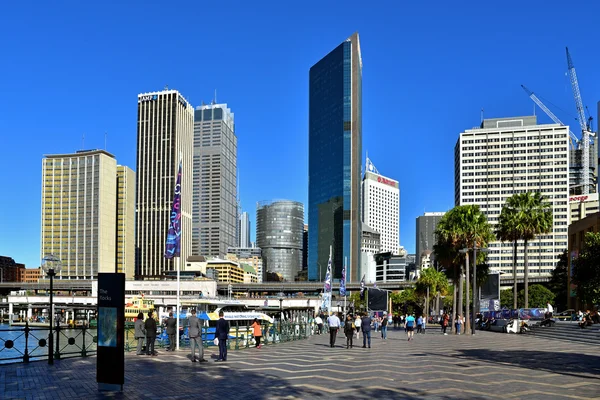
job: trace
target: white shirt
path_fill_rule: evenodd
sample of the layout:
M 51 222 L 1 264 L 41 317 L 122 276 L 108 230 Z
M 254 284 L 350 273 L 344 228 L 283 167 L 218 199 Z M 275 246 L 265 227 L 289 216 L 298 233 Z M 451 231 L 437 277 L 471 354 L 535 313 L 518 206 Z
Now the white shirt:
M 315 319 L 315 323 L 318 325 L 323 323 L 322 319 L 321 318 L 317 316 Z
M 327 320 L 329 327 L 335 328 L 339 328 L 340 326 L 340 322 L 339 318 L 335 315 L 330 315 Z
M 362 319 L 360 318 L 356 318 L 354 322 L 355 326 L 356 327 L 360 327 L 362 322 Z
M 553 313 L 553 307 L 552 305 L 548 303 L 547 306 L 547 308 L 548 312 Z

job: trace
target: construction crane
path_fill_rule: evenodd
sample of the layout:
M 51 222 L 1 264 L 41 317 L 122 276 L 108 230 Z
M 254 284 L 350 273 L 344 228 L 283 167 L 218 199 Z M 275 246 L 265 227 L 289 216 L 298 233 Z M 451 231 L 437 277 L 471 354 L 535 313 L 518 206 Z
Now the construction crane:
M 583 194 L 589 194 L 590 184 L 589 168 L 590 164 L 589 156 L 590 142 L 590 136 L 594 136 L 591 130 L 591 116 L 588 120 L 586 118 L 575 69 L 567 46 L 566 53 L 569 73 L 572 89 L 576 105 L 578 119 L 582 132 L 582 136 L 581 140 L 582 144 L 581 148 L 582 154 L 583 184 Z
M 556 123 L 562 126 L 566 126 L 565 125 L 543 102 L 531 91 L 523 85 L 520 85 L 528 95 L 531 100 L 537 105 Z M 578 143 L 578 139 L 574 133 L 569 129 L 571 148 L 575 149 Z

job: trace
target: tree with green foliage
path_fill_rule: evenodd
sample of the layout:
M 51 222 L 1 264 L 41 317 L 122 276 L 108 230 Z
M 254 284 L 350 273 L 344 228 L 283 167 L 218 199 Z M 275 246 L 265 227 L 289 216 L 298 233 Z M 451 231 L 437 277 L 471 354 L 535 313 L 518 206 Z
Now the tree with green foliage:
M 350 295 L 348 299 L 349 299 L 350 303 L 353 303 L 355 311 L 356 312 L 357 312 L 362 309 L 366 311 L 367 307 L 367 304 L 366 295 L 362 300 L 360 296 L 360 291 L 353 291 Z
M 528 308 L 529 303 L 528 260 L 528 243 L 539 235 L 547 233 L 552 231 L 553 223 L 552 205 L 538 192 L 527 192 L 525 193 L 517 193 L 508 198 L 501 212 L 499 219 L 499 227 L 497 231 L 498 235 L 506 240 L 513 240 L 516 246 L 516 237 L 524 242 L 524 296 L 525 308 Z M 516 249 L 513 258 L 513 268 L 516 269 Z
M 586 232 L 584 240 L 584 244 L 577 258 L 573 260 L 574 268 L 573 282 L 577 285 L 577 295 L 582 302 L 589 305 L 595 305 L 600 303 L 600 232 Z
M 435 297 L 436 299 L 440 296 L 444 296 L 447 294 L 448 286 L 448 277 L 442 272 L 430 267 L 422 271 L 416 285 L 416 292 L 422 296 L 426 296 L 427 290 L 429 288 L 429 293 L 432 298 Z M 429 304 L 425 304 L 425 312 L 429 314 Z
M 556 295 L 551 290 L 540 284 L 535 284 L 530 287 L 529 296 L 530 294 L 529 302 L 530 308 L 545 308 L 548 303 L 553 304 Z M 508 289 L 500 291 L 500 303 L 501 307 L 512 308 L 513 296 L 513 289 Z M 525 292 L 523 288 L 517 295 L 517 308 L 529 308 L 524 306 L 525 304 Z
M 501 308 L 516 309 L 518 304 L 513 304 L 514 297 L 513 294 L 513 289 L 506 289 L 500 291 L 500 304 Z
M 563 310 L 567 308 L 568 290 L 568 255 L 566 249 L 559 257 L 555 268 L 552 272 L 552 276 L 549 284 L 549 288 L 556 296 L 554 302 L 555 308 Z
M 416 292 L 414 288 L 407 288 L 401 291 L 392 292 L 391 295 L 392 304 L 392 308 L 394 312 L 403 314 L 406 313 L 421 312 L 422 308 L 420 304 L 420 297 Z

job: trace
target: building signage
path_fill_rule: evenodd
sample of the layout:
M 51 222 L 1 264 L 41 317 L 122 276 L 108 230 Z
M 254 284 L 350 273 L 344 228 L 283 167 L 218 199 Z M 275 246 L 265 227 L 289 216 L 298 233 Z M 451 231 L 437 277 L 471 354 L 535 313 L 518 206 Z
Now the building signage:
M 97 339 L 97 382 L 100 390 L 121 390 L 124 383 L 124 323 L 125 317 L 124 313 L 125 301 L 125 273 L 98 273 L 98 280 L 97 298 L 98 312 Z
M 183 97 L 181 96 L 179 96 L 178 99 L 179 103 L 185 108 L 187 108 L 187 103 Z
M 139 102 L 144 102 L 157 100 L 158 96 L 156 95 L 142 95 L 144 96 L 139 96 L 138 99 Z
M 580 196 L 570 197 L 569 201 L 572 202 L 582 202 L 588 199 L 589 196 L 585 195 L 584 196 Z
M 379 176 L 377 179 L 378 182 L 389 185 L 395 187 L 396 187 L 396 182 L 392 180 L 388 179 L 384 177 Z

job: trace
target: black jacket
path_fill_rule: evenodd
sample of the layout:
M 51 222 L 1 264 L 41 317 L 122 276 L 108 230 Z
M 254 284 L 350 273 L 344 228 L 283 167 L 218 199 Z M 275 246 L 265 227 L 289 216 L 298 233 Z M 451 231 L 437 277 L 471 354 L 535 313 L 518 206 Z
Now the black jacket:
M 174 335 L 176 332 L 176 325 L 177 321 L 175 318 L 171 317 L 167 319 L 165 324 L 166 328 L 166 333 L 169 335 Z
M 228 339 L 228 337 L 230 329 L 229 323 L 224 318 L 220 318 L 217 322 L 216 326 L 215 337 L 219 339 L 219 341 L 226 340 Z
M 149 337 L 156 337 L 157 327 L 156 321 L 152 318 L 148 318 L 147 320 L 146 318 L 144 325 L 146 332 L 146 336 Z
M 362 318 L 361 326 L 361 330 L 364 332 L 372 331 L 371 330 L 371 323 L 372 321 L 370 317 L 366 316 Z

